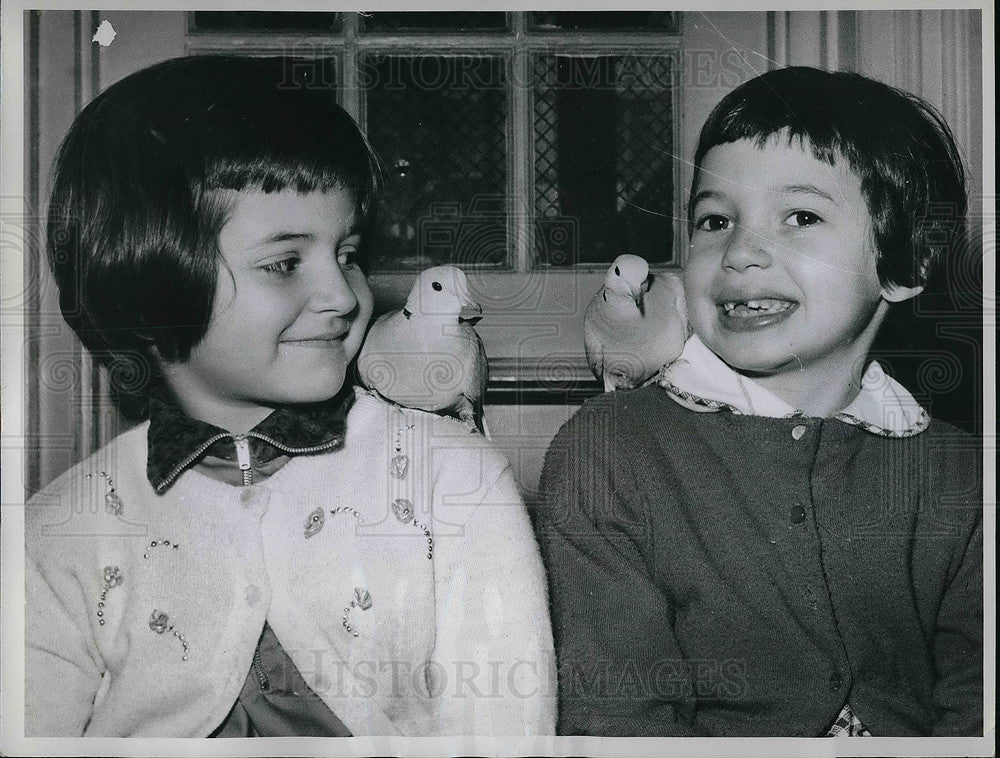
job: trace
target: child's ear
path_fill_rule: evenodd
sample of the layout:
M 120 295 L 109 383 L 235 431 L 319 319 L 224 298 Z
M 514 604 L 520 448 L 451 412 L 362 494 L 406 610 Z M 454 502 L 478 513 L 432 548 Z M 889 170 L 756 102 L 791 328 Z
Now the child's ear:
M 928 269 L 928 260 L 922 260 L 919 264 L 919 268 L 916 279 L 918 283 L 913 286 L 905 286 L 894 284 L 884 284 L 881 289 L 882 298 L 889 303 L 896 303 L 905 301 L 918 295 L 924 290 L 927 279 Z
M 896 303 L 905 301 L 918 295 L 925 289 L 923 284 L 910 287 L 892 284 L 882 286 L 881 293 L 882 299 L 890 303 Z

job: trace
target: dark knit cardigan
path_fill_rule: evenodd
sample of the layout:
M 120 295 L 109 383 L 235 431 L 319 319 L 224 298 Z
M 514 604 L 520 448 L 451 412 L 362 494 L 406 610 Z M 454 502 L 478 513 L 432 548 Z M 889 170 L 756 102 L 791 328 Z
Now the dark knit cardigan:
M 836 420 L 816 418 L 773 419 L 722 412 L 698 413 L 679 406 L 658 386 L 608 394 L 587 402 L 556 436 L 546 457 L 536 524 L 549 577 L 559 674 L 559 734 L 814 736 L 825 730 L 846 702 L 874 736 L 983 734 L 982 452 L 978 440 L 942 422 L 911 438 L 888 439 Z

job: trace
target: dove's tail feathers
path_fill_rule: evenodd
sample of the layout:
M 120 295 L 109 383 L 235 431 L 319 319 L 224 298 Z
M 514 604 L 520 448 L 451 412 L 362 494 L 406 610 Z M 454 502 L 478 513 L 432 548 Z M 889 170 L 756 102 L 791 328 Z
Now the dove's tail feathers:
M 645 380 L 641 380 L 624 370 L 609 370 L 603 374 L 604 391 L 608 392 L 620 390 L 632 390 L 642 385 Z M 653 373 L 654 377 L 659 374 Z
M 479 401 L 474 401 L 463 395 L 461 399 L 461 406 L 457 414 L 459 419 L 482 434 L 488 439 L 491 439 L 485 420 L 484 409 L 483 403 Z
M 478 432 L 483 435 L 486 439 L 491 439 L 489 431 L 486 427 L 486 419 L 483 415 L 482 409 L 464 409 L 458 412 L 458 420 L 469 425 L 469 432 Z

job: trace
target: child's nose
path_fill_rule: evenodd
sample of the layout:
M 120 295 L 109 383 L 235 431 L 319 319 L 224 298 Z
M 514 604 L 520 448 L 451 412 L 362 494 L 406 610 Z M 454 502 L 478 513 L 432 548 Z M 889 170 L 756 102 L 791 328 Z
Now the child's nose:
M 768 249 L 770 242 L 764 234 L 746 225 L 736 224 L 726 240 L 726 245 L 722 262 L 723 267 L 738 271 L 742 271 L 751 267 L 768 268 L 771 264 L 772 260 Z
M 351 285 L 340 266 L 334 262 L 317 275 L 312 283 L 310 302 L 310 307 L 317 312 L 332 311 L 341 315 L 347 315 L 356 309 L 358 305 L 358 299 Z

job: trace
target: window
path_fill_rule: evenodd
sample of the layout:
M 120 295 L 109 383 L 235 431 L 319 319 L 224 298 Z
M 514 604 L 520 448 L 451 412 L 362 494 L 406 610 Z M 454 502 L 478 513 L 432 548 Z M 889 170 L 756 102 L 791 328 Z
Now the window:
M 679 267 L 683 250 L 678 163 L 681 38 L 678 13 L 670 12 L 549 12 L 189 13 L 188 52 L 235 52 L 285 57 L 289 82 L 326 89 L 359 121 L 383 161 L 386 181 L 380 225 L 373 237 L 369 275 L 379 311 L 402 307 L 417 270 L 440 263 L 453 263 L 466 270 L 471 289 L 487 315 L 478 327 L 490 356 L 492 402 L 562 402 L 598 392 L 583 356 L 581 325 L 584 311 L 611 261 L 622 252 L 638 253 L 658 267 Z
M 680 45 L 678 14 L 670 12 L 395 12 L 356 14 L 316 13 L 193 12 L 190 16 L 190 51 L 247 49 L 247 35 L 254 53 L 292 55 L 292 80 L 331 87 L 347 110 L 358 118 L 386 168 L 385 212 L 374 246 L 373 274 L 410 271 L 449 261 L 470 270 L 521 273 L 548 267 L 603 268 L 622 251 L 640 253 L 654 264 L 677 265 L 676 224 L 676 86 Z M 331 70 L 338 72 L 336 83 L 328 81 Z

